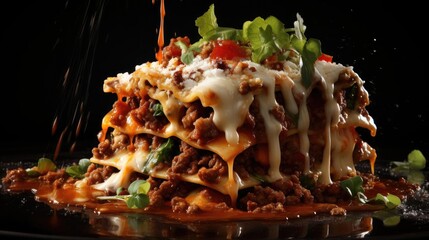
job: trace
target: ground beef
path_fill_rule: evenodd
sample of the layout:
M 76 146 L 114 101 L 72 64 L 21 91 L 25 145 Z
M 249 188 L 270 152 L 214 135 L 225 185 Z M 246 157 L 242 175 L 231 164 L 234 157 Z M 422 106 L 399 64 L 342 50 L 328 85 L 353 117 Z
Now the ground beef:
M 168 180 L 161 180 L 149 177 L 147 181 L 151 184 L 151 188 L 148 193 L 151 205 L 154 207 L 161 206 L 165 205 L 165 203 L 170 201 L 175 197 L 180 197 L 184 198 L 193 190 L 198 186 L 191 183 L 181 181 L 179 175 L 170 174 Z
M 345 201 L 350 200 L 350 195 L 343 190 L 342 189 L 339 181 L 336 181 L 331 184 L 327 185 L 321 184 L 317 184 L 314 190 L 312 191 L 315 199 L 315 202 L 324 203 L 339 203 Z
M 180 58 L 182 51 L 180 47 L 176 45 L 176 42 L 180 41 L 186 45 L 186 46 L 190 46 L 190 40 L 186 35 L 185 37 L 171 38 L 170 41 L 169 45 L 164 47 L 163 49 L 162 58 L 162 64 L 166 66 L 171 59 L 175 57 L 176 57 Z
M 248 208 L 249 209 L 253 209 L 252 212 L 257 213 L 278 213 L 285 212 L 284 205 L 278 202 L 276 203 L 272 203 L 265 205 L 261 207 L 253 206 L 250 202 Z
M 52 183 L 57 180 L 62 179 L 59 181 L 64 182 L 70 176 L 66 173 L 65 168 L 61 168 L 56 171 L 50 171 L 43 175 L 39 176 L 39 180 L 40 180 L 47 183 Z
M 155 130 L 153 131 L 158 131 L 164 127 L 167 123 L 169 123 L 168 119 L 165 117 L 163 113 L 157 113 L 160 115 L 155 116 L 155 111 L 153 106 L 157 105 L 155 104 L 161 104 L 156 100 L 152 99 L 147 95 L 141 99 L 139 105 L 139 107 L 131 111 L 131 115 L 133 118 L 135 120 L 143 126 L 148 129 Z
M 221 177 L 226 175 L 228 171 L 228 167 L 225 161 L 216 154 L 211 154 L 213 155 L 205 156 L 199 161 L 199 165 L 203 166 L 198 170 L 198 175 L 201 180 L 205 182 L 212 183 L 217 183 L 220 181 Z
M 112 156 L 114 152 L 111 147 L 111 143 L 109 139 L 105 139 L 105 140 L 99 143 L 97 148 L 93 148 L 92 151 L 93 156 L 98 159 L 106 159 Z
M 273 203 L 278 203 L 283 204 L 286 202 L 286 198 L 283 192 L 279 191 L 277 191 L 269 187 L 255 186 L 252 192 L 250 192 L 244 197 L 240 200 L 241 205 L 247 206 L 247 211 L 252 211 L 256 209 L 258 207 L 264 206 Z
M 197 173 L 201 180 L 211 183 L 217 183 L 221 177 L 226 175 L 228 170 L 226 162 L 216 154 L 206 151 L 202 151 L 195 148 L 182 141 L 180 145 L 180 154 L 175 156 L 172 161 L 171 167 L 169 170 L 170 173 L 184 173 L 192 175 Z
M 65 172 L 65 168 L 61 168 L 55 171 L 49 171 L 45 173 L 42 175 L 38 176 L 38 181 L 43 182 L 50 184 L 55 187 L 59 187 L 63 185 L 64 183 L 68 182 L 72 182 L 76 181 L 74 179 L 69 177 L 69 175 Z M 28 180 L 30 177 L 25 169 L 21 167 L 11 170 L 7 170 L 6 175 L 6 176 L 2 178 L 2 183 L 5 184 L 10 184 L 14 182 L 19 182 Z
M 251 212 L 280 212 L 284 211 L 284 206 L 290 205 L 294 205 L 302 203 L 310 204 L 314 202 L 314 198 L 310 190 L 307 189 L 302 186 L 299 179 L 297 175 L 292 175 L 288 178 L 284 178 L 280 179 L 273 183 L 269 186 L 255 186 L 254 189 L 247 193 L 244 197 L 239 200 L 239 207 Z
M 202 106 L 200 101 L 196 101 L 189 104 L 188 105 L 184 116 L 182 116 L 182 123 L 184 128 L 190 130 L 189 138 L 193 140 L 199 144 L 204 144 L 213 139 L 217 137 L 221 132 L 217 128 L 213 122 L 213 110 L 210 108 Z
M 213 41 L 209 41 L 209 42 L 204 43 L 201 48 L 201 50 L 199 54 L 199 57 L 200 55 L 202 59 L 208 58 L 213 50 L 213 49 L 215 45 Z
M 175 156 L 172 161 L 171 168 L 168 170 L 175 173 L 186 173 L 191 175 L 197 173 L 198 169 L 198 153 L 197 149 L 194 148 L 183 141 L 181 141 L 180 148 L 180 154 Z
M 183 89 L 184 87 L 183 83 L 184 79 L 182 75 L 182 71 L 181 70 L 177 70 L 173 75 L 172 82 L 178 89 Z
M 286 200 L 285 205 L 294 205 L 300 203 L 313 203 L 314 199 L 310 191 L 302 186 L 299 179 L 297 175 L 292 175 L 288 178 L 283 178 L 278 180 L 272 184 L 274 189 L 282 191 L 286 197 Z
M 112 152 L 122 149 L 128 148 L 126 147 L 130 145 L 130 139 L 128 135 L 120 132 L 118 131 L 113 131 L 111 135 L 111 137 L 112 143 L 110 147 Z
M 171 205 L 173 212 L 178 213 L 183 213 L 194 214 L 199 212 L 200 210 L 200 209 L 197 205 L 193 204 L 189 205 L 184 198 L 180 197 L 173 197 L 171 200 Z
M 189 137 L 193 140 L 202 145 L 213 139 L 218 136 L 220 132 L 217 128 L 213 122 L 213 114 L 211 114 L 209 118 L 201 118 L 197 119 L 194 123 L 195 129 L 190 133 Z
M 262 166 L 255 158 L 257 146 L 252 146 L 237 156 L 234 162 L 234 166 L 233 168 L 236 173 L 240 176 L 240 178 L 244 180 L 250 178 L 248 177 L 262 176 L 266 175 L 268 170 L 267 167 Z
M 10 184 L 13 182 L 18 182 L 23 181 L 29 177 L 25 169 L 21 167 L 17 167 L 19 168 L 7 170 L 6 172 L 6 176 L 2 178 L 2 183 L 5 184 Z
M 111 176 L 112 173 L 117 172 L 117 169 L 109 166 L 97 167 L 97 165 L 93 163 L 91 163 L 88 167 L 87 171 L 85 174 L 85 178 L 86 176 L 88 180 L 87 184 L 91 185 L 104 182 L 107 178 Z

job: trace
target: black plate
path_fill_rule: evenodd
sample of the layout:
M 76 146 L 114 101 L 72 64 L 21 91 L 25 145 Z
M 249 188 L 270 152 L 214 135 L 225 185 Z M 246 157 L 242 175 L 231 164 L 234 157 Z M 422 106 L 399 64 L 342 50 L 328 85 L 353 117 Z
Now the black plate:
M 131 213 L 117 214 L 98 214 L 85 209 L 61 208 L 57 209 L 36 200 L 31 192 L 24 192 L 16 193 L 6 191 L 2 185 L 0 203 L 0 218 L 4 220 L 0 227 L 0 236 L 22 238 L 59 239 L 93 239 L 102 237 L 114 239 L 155 238 L 192 239 L 196 238 L 207 239 L 224 239 L 228 238 L 241 239 L 275 239 L 306 238 L 368 238 L 405 239 L 429 237 L 429 195 L 427 191 L 428 183 L 426 179 L 422 185 L 422 190 L 417 192 L 415 196 L 408 198 L 394 213 L 400 216 L 400 221 L 398 225 L 391 227 L 386 227 L 380 219 L 375 216 L 373 212 L 350 212 L 345 216 L 331 216 L 323 214 L 312 217 L 307 217 L 278 221 L 232 221 L 200 222 L 185 223 L 157 216 Z M 1 176 L 4 176 L 6 170 L 20 166 L 29 167 L 35 164 L 34 158 L 28 159 L 29 155 L 16 154 L 15 156 L 9 155 L 10 162 L 0 160 Z M 388 162 L 378 159 L 376 166 L 376 174 L 381 177 L 395 177 L 390 174 Z M 357 165 L 360 171 L 369 171 L 367 163 Z M 428 179 L 428 172 L 422 171 L 423 175 Z M 64 164 L 71 161 L 67 160 Z

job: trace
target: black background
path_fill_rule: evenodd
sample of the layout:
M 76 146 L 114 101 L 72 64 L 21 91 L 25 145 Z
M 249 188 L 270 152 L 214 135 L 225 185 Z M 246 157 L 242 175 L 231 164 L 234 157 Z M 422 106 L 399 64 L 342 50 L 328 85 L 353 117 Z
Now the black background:
M 1 84 L 1 155 L 28 150 L 29 145 L 39 152 L 49 154 L 53 152 L 61 132 L 65 131 L 62 150 L 67 151 L 76 142 L 75 150 L 90 148 L 97 143 L 96 135 L 100 129 L 102 116 L 112 107 L 115 96 L 103 93 L 102 86 L 105 78 L 124 72 L 132 72 L 135 66 L 148 61 L 154 61 L 160 20 L 158 0 L 153 4 L 151 0 L 99 1 L 15 1 L 1 8 L 1 52 L 2 59 Z M 244 21 L 260 16 L 265 18 L 272 14 L 291 27 L 299 12 L 307 28 L 306 36 L 321 39 L 323 52 L 335 56 L 333 61 L 352 66 L 365 82 L 365 86 L 370 95 L 371 103 L 368 109 L 378 127 L 377 137 L 373 138 L 366 132 L 362 132 L 363 138 L 379 151 L 379 158 L 393 157 L 400 161 L 411 149 L 418 148 L 428 155 L 428 106 L 426 85 L 427 77 L 428 40 L 424 37 L 427 14 L 424 7 L 410 1 L 401 4 L 375 5 L 370 3 L 319 1 L 315 2 L 293 1 L 228 1 L 166 0 L 165 41 L 175 36 L 189 36 L 192 42 L 198 41 L 199 37 L 194 23 L 195 19 L 206 11 L 211 3 L 214 3 L 219 26 L 241 28 Z M 83 117 L 80 134 L 75 134 L 79 116 Z M 52 123 L 58 115 L 58 129 L 52 134 Z M 65 75 L 68 71 L 68 81 L 64 84 Z

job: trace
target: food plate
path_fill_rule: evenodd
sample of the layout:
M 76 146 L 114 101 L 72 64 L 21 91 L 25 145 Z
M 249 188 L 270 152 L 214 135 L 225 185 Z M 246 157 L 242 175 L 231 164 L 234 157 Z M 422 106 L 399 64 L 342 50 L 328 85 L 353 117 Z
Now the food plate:
M 93 239 L 102 237 L 108 239 L 163 238 L 186 239 L 192 238 L 211 239 L 259 239 L 324 238 L 370 238 L 407 239 L 429 237 L 429 195 L 427 191 L 428 183 L 427 178 L 429 173 L 421 171 L 425 179 L 421 186 L 421 190 L 405 201 L 392 214 L 400 217 L 400 222 L 394 226 L 385 226 L 379 215 L 372 212 L 348 212 L 346 216 L 333 216 L 322 214 L 309 217 L 271 221 L 250 220 L 236 221 L 221 220 L 215 221 L 203 221 L 189 222 L 166 218 L 161 216 L 135 213 L 117 213 L 101 214 L 87 209 L 77 208 L 70 206 L 61 206 L 37 201 L 32 192 L 8 192 L 2 185 L 0 202 L 1 210 L 0 215 L 4 222 L 0 226 L 0 236 L 16 238 L 65 239 Z M 34 165 L 34 159 L 28 159 L 31 154 L 17 154 L 0 163 L 2 177 L 6 170 L 20 166 L 29 167 Z M 390 171 L 390 166 L 387 159 L 378 159 L 376 166 L 376 175 L 385 178 L 394 178 Z M 367 164 L 358 165 L 359 171 L 368 171 Z M 70 163 L 66 160 L 62 164 Z M 69 159 L 77 158 L 73 156 Z

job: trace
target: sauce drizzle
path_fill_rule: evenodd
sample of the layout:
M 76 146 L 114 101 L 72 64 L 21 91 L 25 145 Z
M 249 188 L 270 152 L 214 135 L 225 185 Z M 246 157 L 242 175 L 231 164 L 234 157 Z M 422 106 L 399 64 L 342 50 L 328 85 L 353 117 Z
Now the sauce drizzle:
M 158 51 L 156 54 L 156 58 L 158 62 L 161 62 L 163 57 L 162 49 L 164 45 L 164 18 L 166 13 L 165 10 L 164 0 L 161 0 L 160 7 L 160 24 L 158 36 Z M 154 3 L 154 1 L 151 2 Z

